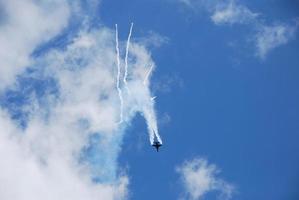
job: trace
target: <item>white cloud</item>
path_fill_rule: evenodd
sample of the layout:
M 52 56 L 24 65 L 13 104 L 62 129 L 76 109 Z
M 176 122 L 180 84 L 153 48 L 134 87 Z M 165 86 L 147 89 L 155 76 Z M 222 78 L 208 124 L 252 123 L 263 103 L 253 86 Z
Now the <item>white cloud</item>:
M 243 24 L 251 22 L 258 16 L 258 14 L 253 12 L 245 6 L 241 5 L 234 0 L 226 0 L 222 1 L 214 0 L 180 0 L 178 1 L 182 3 L 196 11 L 197 10 L 204 10 L 208 11 L 209 14 L 211 19 L 214 23 L 218 25 L 221 24 Z
M 20 1 L 18 0 L 13 0 L 7 1 L 1 0 L 0 3 L 1 10 L 3 10 L 5 14 L 0 25 L 0 42 L 1 46 L 0 51 L 0 91 L 14 82 L 15 76 L 23 72 L 24 70 L 31 63 L 30 55 L 37 45 L 48 40 L 60 32 L 67 24 L 70 13 L 70 9 L 66 0 L 43 1 L 25 0 Z
M 222 199 L 230 199 L 234 190 L 234 186 L 219 178 L 218 179 L 219 169 L 215 165 L 209 164 L 207 160 L 201 158 L 197 158 L 186 162 L 184 164 L 177 168 L 177 172 L 181 175 L 181 179 L 185 189 L 187 196 L 190 199 L 196 200 L 203 199 L 206 194 L 211 192 L 215 192 L 219 193 L 219 197 Z
M 257 50 L 257 54 L 261 59 L 265 58 L 268 53 L 273 49 L 288 43 L 290 40 L 294 38 L 298 27 L 298 25 L 293 25 L 278 24 L 280 25 L 266 26 L 267 25 L 261 26 L 258 30 L 258 31 L 255 36 L 255 41 Z
M 216 0 L 175 0 L 183 4 L 189 8 L 196 12 L 200 10 L 206 9 L 207 11 L 212 12 L 214 11 L 216 6 L 219 2 Z
M 149 88 L 150 81 L 143 83 L 150 66 L 155 66 L 148 51 L 142 42 L 132 43 L 130 47 L 128 85 L 130 93 L 124 92 L 124 123 L 118 125 L 119 117 L 119 100 L 116 88 L 116 70 L 115 31 L 104 27 L 87 31 L 83 28 L 78 35 L 65 48 L 48 50 L 45 56 L 34 58 L 30 56 L 36 47 L 60 33 L 66 25 L 70 14 L 72 7 L 64 1 L 18 1 L 0 2 L 7 10 L 11 5 L 21 13 L 9 11 L 8 19 L 0 29 L 0 35 L 4 43 L 0 48 L 0 59 L 1 73 L 0 78 L 2 94 L 8 89 L 13 89 L 20 95 L 24 95 L 22 82 L 11 87 L 12 83 L 16 82 L 16 75 L 27 76 L 26 67 L 30 66 L 34 73 L 30 74 L 31 79 L 43 80 L 54 79 L 58 89 L 57 94 L 46 92 L 41 96 L 34 93 L 25 95 L 30 96 L 28 105 L 18 105 L 29 113 L 26 127 L 19 127 L 18 123 L 10 117 L 9 109 L 3 106 L 0 110 L 0 156 L 5 159 L 0 160 L 0 199 L 25 200 L 56 199 L 93 200 L 98 199 L 113 200 L 126 199 L 129 181 L 127 176 L 118 174 L 119 169 L 117 158 L 120 151 L 122 138 L 126 128 L 135 114 L 139 111 L 146 118 L 149 131 L 157 130 L 156 117 L 151 92 Z M 96 135 L 100 138 L 95 144 L 98 156 L 95 163 L 88 162 L 89 156 L 84 150 L 90 148 L 90 138 Z M 42 97 L 46 103 L 39 102 Z M 23 12 L 27 9 L 30 16 Z M 93 178 L 100 181 L 94 183 Z
M 173 74 L 168 74 L 163 76 L 158 80 L 152 83 L 154 92 L 163 93 L 168 93 L 175 89 L 182 89 L 184 86 L 184 82 L 182 78 L 178 74 L 172 73 Z
M 40 199 L 51 200 L 55 199 L 60 200 L 65 199 L 80 200 L 84 199 L 88 200 L 103 199 L 111 200 L 118 199 L 124 199 L 126 195 L 126 191 L 128 180 L 126 177 L 121 177 L 118 183 L 112 184 L 95 184 L 90 181 L 88 174 L 77 165 L 68 160 L 63 157 L 67 156 L 67 152 L 59 152 L 63 155 L 52 153 L 52 155 L 42 155 L 47 158 L 46 162 L 42 162 L 34 153 L 46 153 L 44 152 L 37 152 L 41 149 L 29 149 L 35 146 L 25 144 L 25 139 L 20 140 L 18 133 L 13 124 L 7 120 L 7 118 L 2 112 L 0 122 L 2 128 L 7 128 L 0 135 L 0 156 L 4 159 L 1 159 L 0 188 L 0 199 L 23 200 L 36 200 Z M 56 147 L 60 148 L 60 144 L 56 144 Z M 39 142 L 41 141 L 35 140 L 31 142 Z
M 259 15 L 256 13 L 254 13 L 244 6 L 236 4 L 233 0 L 229 2 L 224 4 L 221 4 L 217 5 L 215 10 L 211 17 L 212 21 L 216 24 L 234 24 L 238 23 L 242 24 L 251 22 Z
M 147 47 L 152 47 L 156 48 L 168 43 L 170 39 L 157 33 L 153 31 L 149 31 L 145 38 L 143 37 L 135 40 L 141 43 Z
M 205 0 L 177 0 L 190 8 L 194 10 L 198 10 L 203 9 L 207 11 L 211 19 L 215 25 L 225 25 L 242 24 L 246 24 L 251 26 L 254 33 L 254 41 L 256 49 L 256 53 L 259 58 L 264 59 L 268 54 L 273 49 L 288 43 L 292 39 L 294 38 L 298 27 L 298 19 L 295 25 L 280 24 L 276 23 L 278 25 L 271 25 L 265 24 L 263 20 L 258 13 L 254 12 L 245 6 L 240 3 L 236 0 L 227 0 L 221 1 L 213 0 L 209 1 Z

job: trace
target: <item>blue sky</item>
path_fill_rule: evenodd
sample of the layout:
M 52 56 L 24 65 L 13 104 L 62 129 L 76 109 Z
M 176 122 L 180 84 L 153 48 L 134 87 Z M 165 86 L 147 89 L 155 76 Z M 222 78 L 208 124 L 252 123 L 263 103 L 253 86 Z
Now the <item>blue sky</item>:
M 255 50 L 254 45 L 248 42 L 253 32 L 251 25 L 241 25 L 215 26 L 205 13 L 189 10 L 176 2 L 158 1 L 104 1 L 101 9 L 102 19 L 107 26 L 117 22 L 125 28 L 133 20 L 135 24 L 134 36 L 153 30 L 168 38 L 168 42 L 152 52 L 158 67 L 153 80 L 158 81 L 169 76 L 178 76 L 184 82 L 181 88 L 178 83 L 173 83 L 171 92 L 157 92 L 158 111 L 162 116 L 165 111 L 171 118 L 170 124 L 162 125 L 160 130 L 165 144 L 159 155 L 152 155 L 151 150 L 145 145 L 139 151 L 140 136 L 144 131 L 135 124 L 125 140 L 123 152 L 120 157 L 121 162 L 128 163 L 132 178 L 132 191 L 133 199 L 150 199 L 157 195 L 162 199 L 175 199 L 181 189 L 172 166 L 179 165 L 182 160 L 191 158 L 198 155 L 206 157 L 222 169 L 222 176 L 236 185 L 238 193 L 231 199 L 298 199 L 297 188 L 299 176 L 298 171 L 299 167 L 298 148 L 298 103 L 299 98 L 297 90 L 299 66 L 298 53 L 298 40 L 296 39 L 274 50 L 263 60 L 255 56 Z M 244 1 L 240 2 L 260 14 L 270 23 L 288 22 L 297 16 L 298 4 L 294 1 Z M 141 127 L 145 125 L 137 119 Z
M 0 41 L 4 42 L 3 49 L 13 53 L 0 53 L 1 76 L 0 123 L 7 131 L 2 133 L 0 156 L 7 155 L 13 158 L 0 171 L 0 186 L 11 189 L 10 180 L 20 179 L 11 193 L 3 192 L 2 197 L 17 200 L 33 199 L 31 190 L 47 188 L 52 194 L 47 197 L 40 193 L 36 198 L 64 198 L 54 195 L 61 194 L 73 199 L 177 199 L 249 199 L 294 200 L 299 198 L 299 148 L 298 144 L 299 94 L 297 88 L 299 81 L 298 30 L 299 26 L 298 15 L 299 3 L 294 0 L 249 1 L 245 0 L 210 1 L 200 0 L 103 0 L 98 4 L 94 1 L 53 1 L 50 7 L 44 0 L 39 3 L 27 0 L 21 5 L 12 0 L 12 5 L 0 4 L 7 13 L 7 18 L 0 16 Z M 134 25 L 129 55 L 129 84 L 131 95 L 123 91 L 125 123 L 114 124 L 118 117 L 119 101 L 114 82 L 117 67 L 115 59 L 115 24 L 118 24 L 122 68 L 124 64 L 125 46 L 131 21 Z M 29 16 L 27 21 L 19 20 L 24 14 L 11 9 L 33 4 L 42 12 L 37 14 L 45 21 L 45 25 L 35 26 L 40 21 L 34 21 L 35 15 Z M 148 134 L 155 126 L 156 122 L 163 142 L 160 153 L 156 153 L 149 143 Z M 149 83 L 143 86 L 140 81 L 151 65 L 156 65 Z M 23 180 L 28 180 L 27 171 L 32 171 L 39 176 L 24 187 Z M 10 34 L 5 27 L 16 32 L 31 31 L 27 34 Z M 26 135 L 19 140 L 8 139 L 12 135 Z M 78 195 L 73 197 L 70 192 L 59 193 L 59 187 Z M 13 15 L 23 26 L 14 26 Z M 20 163 L 25 163 L 24 169 L 14 171 Z M 14 193 L 22 194 L 20 188 L 24 188 L 24 195 L 9 196 Z M 10 57 L 18 57 L 17 62 L 12 62 Z M 51 8 L 61 8 L 53 14 Z M 148 99 L 156 95 L 155 103 Z M 28 150 L 28 155 L 22 155 L 24 149 Z M 6 42 L 5 37 L 17 43 Z M 157 120 L 151 118 L 155 112 Z M 61 181 L 60 174 L 66 174 Z M 41 188 L 34 187 L 41 183 Z

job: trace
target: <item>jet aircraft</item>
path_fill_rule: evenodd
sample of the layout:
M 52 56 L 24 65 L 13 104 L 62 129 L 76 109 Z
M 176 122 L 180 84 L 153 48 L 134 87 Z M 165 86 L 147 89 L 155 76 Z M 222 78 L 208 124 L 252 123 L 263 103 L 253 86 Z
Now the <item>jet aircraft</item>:
M 160 142 L 156 141 L 151 145 L 156 148 L 156 149 L 158 153 L 159 149 L 162 145 Z

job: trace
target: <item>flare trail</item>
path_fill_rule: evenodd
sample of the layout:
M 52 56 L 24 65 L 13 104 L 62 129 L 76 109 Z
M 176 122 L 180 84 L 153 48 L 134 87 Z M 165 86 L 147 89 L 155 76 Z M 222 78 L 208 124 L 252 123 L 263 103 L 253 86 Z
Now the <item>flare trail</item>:
M 116 41 L 116 45 L 117 61 L 117 84 L 116 82 L 119 97 L 120 101 L 120 116 L 119 123 L 122 123 L 123 121 L 123 103 L 122 90 L 120 88 L 120 77 L 121 73 L 120 64 L 120 55 L 119 50 L 118 33 L 118 27 L 116 23 L 115 25 L 116 33 L 115 37 Z
M 153 65 L 152 64 L 146 75 L 144 79 L 143 84 L 146 85 L 148 83 L 150 75 L 151 75 L 153 69 Z
M 125 72 L 123 81 L 128 92 L 129 92 L 129 89 L 127 85 L 128 68 L 128 55 L 130 43 L 131 36 L 133 27 L 133 23 L 131 23 L 131 25 L 127 41 L 126 47 L 125 62 Z

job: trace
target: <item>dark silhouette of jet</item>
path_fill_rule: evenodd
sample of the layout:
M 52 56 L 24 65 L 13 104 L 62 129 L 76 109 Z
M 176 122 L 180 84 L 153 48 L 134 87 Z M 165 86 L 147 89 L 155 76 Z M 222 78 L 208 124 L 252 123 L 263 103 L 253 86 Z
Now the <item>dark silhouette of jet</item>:
M 157 152 L 159 152 L 159 149 L 162 145 L 160 142 L 156 141 L 151 145 L 156 148 Z

